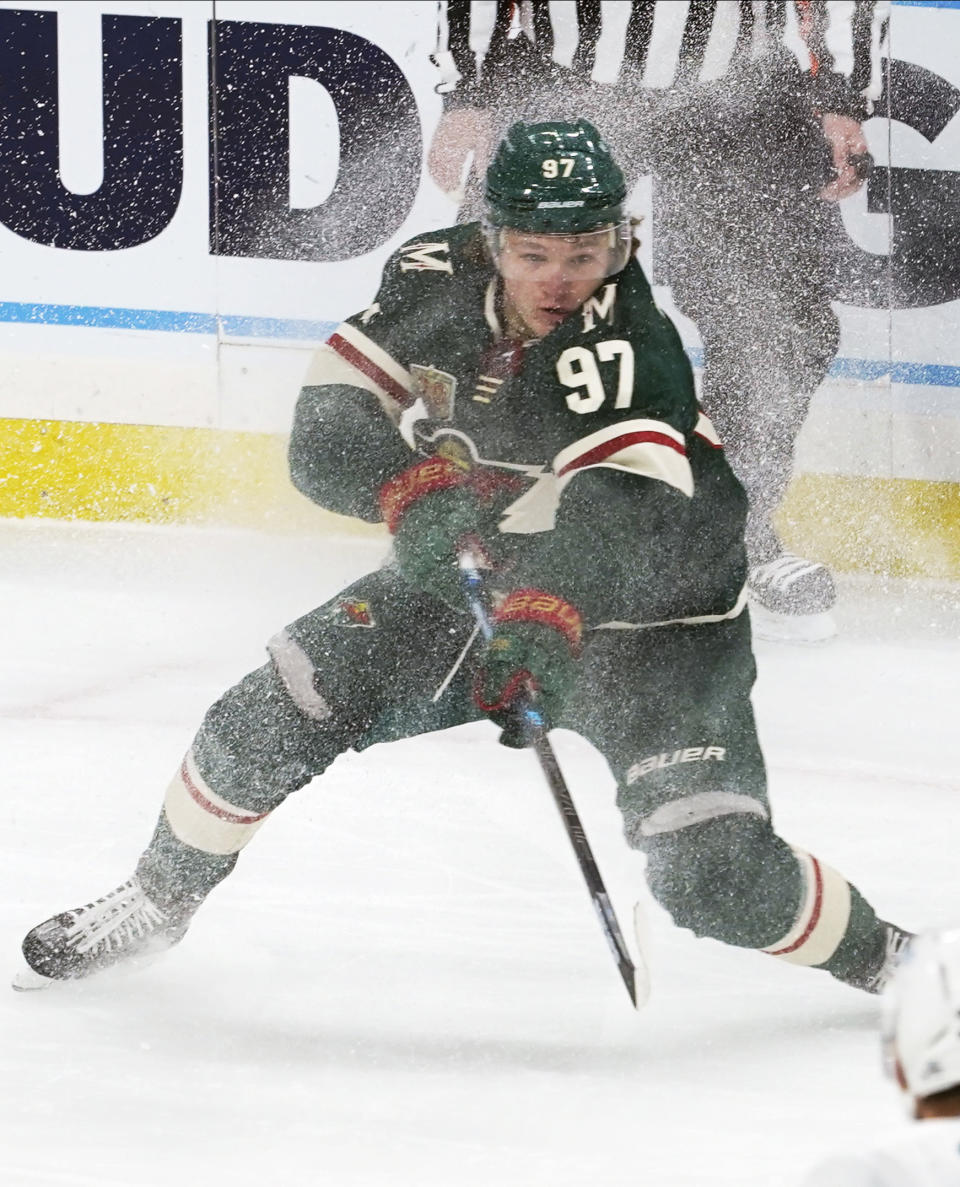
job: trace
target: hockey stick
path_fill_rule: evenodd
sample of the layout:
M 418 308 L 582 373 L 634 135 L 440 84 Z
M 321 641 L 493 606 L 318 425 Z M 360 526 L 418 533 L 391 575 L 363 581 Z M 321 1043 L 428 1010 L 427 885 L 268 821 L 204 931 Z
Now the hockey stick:
M 518 710 L 524 715 L 531 739 L 530 746 L 535 752 L 573 848 L 594 907 L 628 993 L 635 1008 L 639 1008 L 646 1001 L 649 991 L 648 978 L 642 976 L 629 951 L 571 795 L 544 726 L 543 719 L 534 704 L 528 703 Z M 462 553 L 460 557 L 461 579 L 467 602 L 484 638 L 489 640 L 493 632 L 491 622 L 482 598 L 483 580 L 471 553 Z

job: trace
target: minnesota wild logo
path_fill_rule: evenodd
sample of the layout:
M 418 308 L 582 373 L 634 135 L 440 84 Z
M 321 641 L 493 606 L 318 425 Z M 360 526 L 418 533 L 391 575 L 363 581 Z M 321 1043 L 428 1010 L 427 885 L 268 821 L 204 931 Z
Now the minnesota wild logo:
M 338 601 L 332 606 L 325 616 L 332 625 L 356 628 L 373 628 L 376 624 L 369 603 L 360 599 L 346 598 Z

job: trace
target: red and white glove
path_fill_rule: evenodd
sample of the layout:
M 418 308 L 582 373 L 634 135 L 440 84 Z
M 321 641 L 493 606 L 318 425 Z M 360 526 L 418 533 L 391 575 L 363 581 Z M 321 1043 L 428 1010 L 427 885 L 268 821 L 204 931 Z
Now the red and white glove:
M 538 589 L 518 589 L 509 594 L 492 616 L 493 632 L 480 659 L 474 686 L 474 702 L 503 730 L 500 740 L 505 746 L 518 747 L 529 745 L 533 737 L 528 711 L 534 709 L 545 732 L 557 723 L 576 678 L 582 642 L 582 618 L 577 608 L 561 598 Z

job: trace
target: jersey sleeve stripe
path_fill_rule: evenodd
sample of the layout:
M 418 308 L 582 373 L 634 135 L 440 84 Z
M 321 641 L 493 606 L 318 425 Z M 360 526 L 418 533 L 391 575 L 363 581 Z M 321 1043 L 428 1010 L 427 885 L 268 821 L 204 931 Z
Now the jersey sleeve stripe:
M 311 358 L 307 373 L 302 386 L 309 387 L 340 384 L 360 387 L 383 399 L 381 389 L 327 342 L 320 345 Z
M 554 470 L 558 477 L 569 479 L 581 470 L 598 466 L 614 468 L 663 481 L 681 491 L 689 497 L 693 495 L 693 477 L 682 435 L 663 422 L 648 420 L 626 422 L 600 430 L 560 452 L 554 460 Z
M 710 419 L 701 411 L 699 415 L 697 423 L 694 430 L 695 434 L 705 440 L 713 447 L 719 449 L 723 448 L 722 443 Z
M 647 443 L 663 446 L 685 455 L 685 448 L 663 434 L 650 431 L 637 431 L 620 435 L 610 441 L 604 442 L 587 451 L 557 471 L 560 476 L 569 471 L 602 463 L 633 445 Z
M 384 350 L 350 323 L 342 323 L 328 340 L 328 346 L 372 383 L 376 393 L 390 397 L 405 408 L 411 406 L 413 401 L 409 374 Z

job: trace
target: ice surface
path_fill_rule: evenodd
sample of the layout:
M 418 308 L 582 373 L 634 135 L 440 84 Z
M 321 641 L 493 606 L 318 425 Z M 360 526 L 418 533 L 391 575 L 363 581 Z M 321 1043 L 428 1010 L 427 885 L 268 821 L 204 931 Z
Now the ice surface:
M 903 1122 L 897 1096 L 879 1077 L 875 1002 L 820 975 L 678 932 L 642 890 L 642 861 L 623 844 L 606 767 L 579 738 L 561 733 L 555 741 L 619 914 L 626 923 L 635 897 L 644 900 L 654 993 L 647 1009 L 633 1013 L 594 916 L 560 824 L 531 757 L 497 747 L 492 728 L 479 725 L 347 757 L 275 815 L 199 915 L 183 944 L 146 971 L 38 994 L 0 993 L 4 1098 L 0 1116 L 0 1182 L 6 1187 L 167 1187 L 174 1182 L 222 1187 L 571 1187 L 592 1184 L 787 1186 L 828 1149 L 872 1141 Z M 380 543 L 187 530 L 0 523 L 3 679 L 0 683 L 2 950 L 9 975 L 17 968 L 22 932 L 52 912 L 89 901 L 126 878 L 151 829 L 162 793 L 209 701 L 262 658 L 265 638 L 378 561 Z M 779 829 L 853 878 L 884 914 L 909 927 L 959 924 L 956 805 L 960 598 L 955 588 L 845 580 L 839 640 L 822 648 L 760 647 L 756 703 Z

